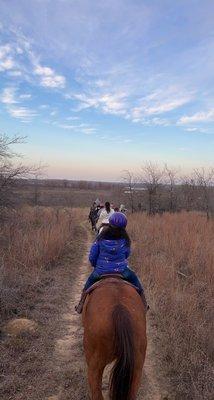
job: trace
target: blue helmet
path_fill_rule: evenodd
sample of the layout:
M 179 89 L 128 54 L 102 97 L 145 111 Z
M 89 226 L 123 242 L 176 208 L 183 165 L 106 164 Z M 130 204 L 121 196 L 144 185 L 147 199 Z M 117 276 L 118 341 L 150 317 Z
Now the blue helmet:
M 109 219 L 109 224 L 115 227 L 121 228 L 125 228 L 127 224 L 127 219 L 125 215 L 121 212 L 114 212 Z

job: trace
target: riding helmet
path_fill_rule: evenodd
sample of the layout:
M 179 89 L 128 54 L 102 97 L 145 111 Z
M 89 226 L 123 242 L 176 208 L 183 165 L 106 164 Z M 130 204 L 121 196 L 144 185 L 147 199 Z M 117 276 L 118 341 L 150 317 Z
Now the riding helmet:
M 112 226 L 120 228 L 125 228 L 127 224 L 127 219 L 125 215 L 121 212 L 114 212 L 109 219 L 109 224 Z

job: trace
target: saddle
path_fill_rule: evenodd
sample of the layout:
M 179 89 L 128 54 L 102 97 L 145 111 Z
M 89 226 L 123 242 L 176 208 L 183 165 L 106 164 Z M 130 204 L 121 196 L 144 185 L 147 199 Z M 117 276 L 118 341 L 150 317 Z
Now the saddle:
M 85 291 L 83 291 L 79 304 L 75 307 L 76 312 L 80 314 L 82 313 L 83 308 L 85 301 L 87 297 L 91 293 L 98 287 L 102 286 L 107 281 L 108 283 L 112 283 L 116 284 L 122 281 L 124 283 L 134 288 L 138 293 L 142 299 L 146 311 L 146 313 L 149 308 L 147 304 L 144 292 L 140 293 L 138 288 L 134 285 L 124 279 L 122 275 L 118 274 L 107 274 L 101 276 L 99 281 L 96 282 L 90 287 Z
M 85 293 L 86 295 L 89 294 L 98 287 L 104 284 L 107 279 L 108 283 L 117 283 L 122 280 L 123 282 L 124 283 L 132 287 L 139 293 L 139 289 L 136 286 L 129 282 L 124 279 L 122 275 L 118 274 L 105 274 L 101 276 L 99 281 L 95 282 L 92 286 L 87 289 Z

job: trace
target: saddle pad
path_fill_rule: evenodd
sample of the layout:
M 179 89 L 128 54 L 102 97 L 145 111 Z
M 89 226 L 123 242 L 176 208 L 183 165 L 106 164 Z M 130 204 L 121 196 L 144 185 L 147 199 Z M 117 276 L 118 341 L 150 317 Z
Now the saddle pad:
M 101 279 L 93 284 L 92 286 L 87 289 L 85 293 L 88 294 L 89 294 L 98 287 L 106 283 L 107 280 L 107 283 L 117 283 L 122 281 L 124 283 L 134 288 L 139 294 L 139 289 L 134 285 L 127 281 L 123 279 L 121 275 L 115 274 L 116 275 L 111 274 L 113 275 L 103 275 Z

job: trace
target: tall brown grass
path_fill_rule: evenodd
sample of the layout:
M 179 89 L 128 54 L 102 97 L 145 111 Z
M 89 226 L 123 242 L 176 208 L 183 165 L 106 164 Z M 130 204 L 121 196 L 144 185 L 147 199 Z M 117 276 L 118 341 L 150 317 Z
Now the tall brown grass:
M 179 214 L 166 214 L 162 216 L 149 217 L 144 214 L 135 214 L 129 218 L 129 231 L 135 244 L 133 253 L 132 262 L 144 282 L 151 309 L 150 313 L 154 316 L 157 327 L 155 339 L 159 342 L 160 355 L 168 371 L 175 389 L 176 399 L 213 400 L 213 384 L 214 380 L 213 371 L 213 361 L 214 351 L 213 347 L 214 309 L 213 305 L 214 291 L 214 220 L 207 222 L 205 216 L 200 214 L 183 212 Z
M 7 318 L 11 313 L 16 312 L 20 302 L 25 296 L 30 287 L 37 285 L 40 281 L 44 270 L 51 267 L 62 254 L 65 250 L 66 246 L 71 240 L 75 240 L 75 231 L 77 224 L 79 224 L 82 211 L 62 208 L 25 207 L 17 211 L 10 212 L 6 221 L 0 230 L 0 268 L 1 316 L 2 319 Z

